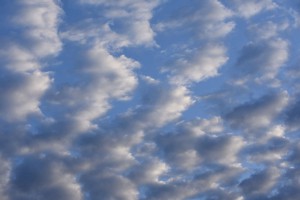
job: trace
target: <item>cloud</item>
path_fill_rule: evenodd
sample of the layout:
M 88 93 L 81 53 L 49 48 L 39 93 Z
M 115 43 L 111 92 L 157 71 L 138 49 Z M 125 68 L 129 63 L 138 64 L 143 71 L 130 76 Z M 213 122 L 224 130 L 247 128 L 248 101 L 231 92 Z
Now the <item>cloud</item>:
M 131 127 L 138 127 L 144 129 L 152 128 L 153 129 L 163 126 L 181 117 L 184 112 L 195 102 L 189 91 L 185 86 L 180 86 L 157 84 L 151 84 L 143 88 L 141 103 L 134 109 L 130 109 L 125 113 L 120 116 L 120 119 L 130 123 L 133 122 L 133 126 L 132 124 Z
M 234 3 L 236 7 L 238 12 L 242 17 L 249 18 L 260 13 L 260 12 L 275 9 L 277 6 L 277 4 L 271 0 L 261 0 L 263 1 L 252 0 L 245 2 L 241 0 L 234 0 L 233 3 Z
M 129 174 L 130 179 L 131 179 L 137 184 L 147 184 L 163 182 L 161 181 L 160 180 L 160 176 L 164 174 L 168 171 L 168 167 L 165 163 L 161 161 L 156 158 L 151 158 L 153 159 L 148 159 L 138 164 L 135 168 L 131 169 L 132 170 Z
M 225 64 L 228 59 L 226 55 L 226 50 L 224 46 L 218 45 L 210 44 L 198 50 L 193 50 L 190 56 L 187 56 L 179 59 L 175 62 L 174 66 L 170 66 L 170 71 L 174 74 L 171 77 L 171 82 L 174 83 L 179 84 L 193 82 L 199 82 L 208 78 L 213 77 L 218 75 L 218 71 L 221 66 Z
M 21 162 L 14 167 L 14 179 L 9 180 L 11 185 L 9 194 L 11 199 L 31 199 L 35 198 L 44 199 L 67 199 L 65 200 L 71 199 L 78 200 L 82 199 L 82 195 L 80 185 L 75 181 L 75 177 L 70 173 L 64 169 L 64 167 L 61 163 L 50 156 L 43 157 L 31 156 L 27 156 L 18 161 Z
M 2 76 L 0 80 L 1 85 L 0 90 L 3 96 L 0 99 L 0 108 L 1 112 L 0 117 L 5 120 L 9 121 L 16 120 L 22 120 L 28 116 L 28 114 L 41 114 L 40 107 L 39 109 L 40 102 L 39 100 L 45 91 L 49 86 L 51 82 L 47 74 L 43 73 L 39 71 L 36 71 L 32 73 L 16 73 L 6 72 L 4 77 Z M 39 85 L 36 84 L 38 81 Z
M 280 177 L 279 184 L 282 184 L 277 188 L 277 192 L 273 195 L 272 195 L 270 199 L 273 200 L 286 199 L 290 200 L 296 198 L 299 194 L 298 190 L 299 186 L 299 180 L 298 182 L 297 178 L 299 175 L 299 167 L 298 169 L 297 164 L 299 161 L 299 146 L 298 144 L 293 142 L 289 147 L 290 147 L 290 152 L 286 158 L 285 161 L 284 170 L 282 176 Z
M 282 137 L 273 137 L 264 142 L 262 142 L 250 144 L 246 147 L 244 148 L 243 153 L 244 151 L 244 156 L 250 161 L 256 163 L 264 164 L 268 164 L 279 162 L 286 155 L 288 151 L 288 147 L 290 144 L 288 140 L 286 138 Z M 264 136 L 262 133 L 261 135 L 262 139 Z
M 58 36 L 58 25 L 62 11 L 58 4 L 53 0 L 50 1 L 46 0 L 39 1 L 37 0 L 29 1 L 19 1 L 16 5 L 19 9 L 15 12 L 16 14 L 12 19 L 12 21 L 18 29 L 22 31 L 21 39 L 22 37 L 23 39 L 22 43 L 29 49 L 31 53 L 38 57 L 43 57 L 52 55 L 56 55 L 61 49 L 62 44 Z
M 224 116 L 224 119 L 227 120 L 230 125 L 235 128 L 245 128 L 249 130 L 259 128 L 266 127 L 272 124 L 273 119 L 287 106 L 289 97 L 286 91 L 283 92 L 272 94 L 267 95 L 253 101 L 242 104 L 233 109 L 233 110 Z
M 167 182 L 159 184 L 155 184 L 147 185 L 144 189 L 146 198 L 151 199 L 166 199 L 170 198 L 175 199 L 197 199 L 201 198 L 214 199 L 218 197 L 225 199 L 237 199 L 240 195 L 227 190 L 226 192 L 219 184 L 224 184 L 224 188 L 231 181 L 233 177 L 237 176 L 241 170 L 238 168 L 230 168 L 222 166 L 215 166 L 213 165 L 208 167 L 206 172 L 205 168 L 204 171 L 194 172 L 194 176 L 184 174 L 189 177 L 187 178 L 181 173 L 179 177 L 177 171 L 172 175 L 173 179 L 172 179 Z
M 139 192 L 138 187 L 141 184 L 149 184 L 158 183 L 160 175 L 166 172 L 168 168 L 166 164 L 160 161 L 156 156 L 152 157 L 149 153 L 143 162 L 138 162 L 138 156 L 131 149 L 137 145 L 143 145 L 145 134 L 166 124 L 171 121 L 176 120 L 181 114 L 192 102 L 191 98 L 189 97 L 186 89 L 182 87 L 175 88 L 163 87 L 160 85 L 149 85 L 147 93 L 142 100 L 142 105 L 119 116 L 107 125 L 93 131 L 89 134 L 83 135 L 76 140 L 76 144 L 72 149 L 80 156 L 78 157 L 79 173 L 81 174 L 80 181 L 84 189 L 89 195 L 91 199 L 97 199 L 103 195 L 108 198 L 136 199 Z M 154 98 L 150 94 L 154 93 L 158 95 Z M 105 185 L 99 183 L 112 183 L 109 185 Z M 100 160 L 98 155 L 102 155 Z
M 243 47 L 237 61 L 236 66 L 237 70 L 244 76 L 250 78 L 255 74 L 256 80 L 269 80 L 275 78 L 280 68 L 284 65 L 288 58 L 289 54 L 287 41 L 280 39 L 274 39 L 276 40 L 271 40 L 264 42 L 250 43 Z
M 123 177 L 117 175 L 106 172 L 103 173 L 96 171 L 84 175 L 80 177 L 80 181 L 84 183 L 83 187 L 87 193 L 88 197 L 89 198 L 93 200 L 100 199 L 122 199 L 126 200 L 137 199 L 138 195 L 138 193 L 135 187 L 130 181 Z
M 293 29 L 294 28 L 297 29 L 299 27 L 300 23 L 300 8 L 300 2 L 297 0 L 294 1 L 290 0 L 283 3 L 278 2 L 280 6 L 280 10 L 281 9 L 289 15 L 291 24 Z
M 299 195 L 299 168 L 300 152 L 298 135 L 299 125 L 299 99 L 298 62 L 297 58 L 299 42 L 296 21 L 298 14 L 297 2 L 263 0 L 233 1 L 209 0 L 198 1 L 130 0 L 81 0 L 75 1 L 39 0 L 10 2 L 4 0 L 0 9 L 0 41 L 3 47 L 0 51 L 0 194 L 2 200 L 51 200 L 93 200 L 106 199 L 193 200 L 198 199 L 263 200 L 296 199 Z
M 159 98 L 154 98 L 148 95 L 145 96 L 145 102 L 149 103 L 149 107 L 147 106 L 144 107 L 146 110 L 141 110 L 142 116 L 145 117 L 145 121 L 152 125 L 157 126 L 161 126 L 161 125 L 176 119 L 181 116 L 181 115 L 189 106 L 193 104 L 193 98 L 189 95 L 189 91 L 186 87 L 182 86 L 160 88 L 160 86 L 156 86 L 152 91 L 157 93 Z M 148 112 L 145 111 L 148 110 Z
M 170 78 L 170 84 L 188 85 L 192 83 L 197 83 L 209 78 L 217 76 L 221 67 L 228 61 L 227 50 L 225 46 L 219 41 L 227 35 L 234 29 L 235 25 L 234 21 L 229 21 L 233 15 L 230 9 L 226 8 L 220 1 L 215 0 L 213 1 L 205 1 L 197 2 L 195 1 L 191 4 L 175 4 L 173 10 L 176 15 L 167 16 L 165 22 L 156 23 L 156 29 L 164 34 L 167 32 L 174 32 L 174 37 L 189 38 L 186 43 L 181 44 L 181 40 L 173 40 L 174 49 L 170 50 L 175 54 L 169 64 L 163 70 L 171 73 Z M 199 41 L 196 43 L 193 41 Z
M 110 107 L 109 102 L 112 99 L 125 100 L 130 98 L 130 94 L 135 88 L 137 84 L 137 79 L 132 70 L 140 65 L 139 63 L 122 55 L 116 58 L 100 46 L 96 46 L 86 50 L 80 51 L 80 62 L 77 67 L 73 72 L 72 76 L 77 77 L 77 83 L 73 84 L 65 83 L 51 89 L 53 92 L 49 93 L 50 101 L 53 105 L 62 106 L 63 104 L 65 112 L 64 118 L 76 121 L 78 132 L 87 130 L 93 127 L 91 121 L 99 117 L 108 111 Z
M 236 156 L 240 149 L 243 145 L 243 139 L 239 137 L 233 136 L 220 136 L 218 137 L 204 137 L 199 140 L 199 142 L 196 147 L 198 152 L 200 156 L 200 158 L 204 158 L 207 162 L 216 162 L 223 163 L 228 164 L 226 163 L 232 164 L 237 161 L 237 160 Z
M 269 168 L 259 172 L 258 172 L 252 175 L 248 178 L 244 179 L 239 185 L 244 193 L 246 197 L 257 194 L 266 193 L 270 192 L 273 186 L 277 183 L 277 179 L 279 178 L 280 174 L 279 170 L 275 168 Z
M 11 167 L 9 161 L 4 158 L 1 155 L 0 162 L 1 160 L 0 175 L 0 194 L 2 199 L 3 197 L 3 200 L 8 200 L 7 192 L 7 188 L 10 177 L 10 173 Z
M 171 17 L 173 18 L 163 23 L 157 24 L 157 29 L 161 31 L 171 29 L 177 28 L 182 30 L 183 26 L 185 30 L 192 31 L 195 36 L 205 39 L 212 39 L 212 40 L 224 37 L 225 36 L 232 31 L 235 25 L 232 21 L 228 21 L 233 14 L 230 10 L 223 5 L 220 1 L 216 0 L 210 1 L 207 0 L 199 2 L 194 2 L 188 5 L 184 4 L 180 7 L 180 11 L 176 10 L 175 12 L 179 14 Z
M 285 121 L 288 127 L 292 130 L 298 130 L 300 128 L 299 124 L 300 118 L 299 112 L 300 106 L 300 102 L 299 100 L 295 100 L 297 101 L 292 102 L 288 109 L 287 110 L 285 114 L 286 115 L 286 119 Z
M 157 136 L 156 142 L 166 161 L 173 167 L 185 170 L 194 168 L 197 166 L 201 165 L 205 166 L 211 163 L 234 165 L 237 159 L 236 157 L 244 142 L 242 138 L 225 134 L 221 134 L 222 130 L 220 124 L 215 124 L 216 118 L 206 120 L 198 120 L 181 124 L 176 131 L 170 133 Z M 206 127 L 207 123 L 210 126 L 219 126 L 219 129 L 207 129 Z
M 133 0 L 125 1 L 113 1 L 109 2 L 101 1 L 95 1 L 92 0 L 88 1 L 78 1 L 82 4 L 93 6 L 98 6 L 103 9 L 103 16 L 107 19 L 105 24 L 109 34 L 115 34 L 119 37 L 123 38 L 124 42 L 124 46 L 131 45 L 144 45 L 148 46 L 155 45 L 154 37 L 155 33 L 152 29 L 150 22 L 150 20 L 152 17 L 152 11 L 160 2 L 159 0 L 151 1 L 151 2 L 143 0 L 138 2 Z M 88 30 L 85 31 L 89 32 Z
M 149 185 L 151 186 L 145 191 L 145 197 L 141 199 L 160 200 L 161 200 L 169 198 L 178 200 L 181 199 L 187 198 L 193 194 L 194 192 L 192 189 L 185 185 L 165 184 L 157 184 L 153 185 Z
M 42 66 L 41 59 L 55 55 L 61 50 L 61 43 L 57 33 L 58 24 L 61 12 L 59 6 L 53 1 L 30 1 L 20 1 L 14 4 L 17 9 L 13 11 L 14 14 L 7 26 L 14 30 L 19 32 L 18 37 L 13 37 L 13 34 L 9 34 L 9 36 L 4 38 L 6 51 L 2 50 L 0 54 L 2 68 L 1 84 L 0 89 L 3 94 L 0 99 L 1 118 L 8 121 L 15 120 L 24 120 L 29 114 L 41 114 L 40 107 L 40 99 L 46 90 L 50 87 L 51 81 L 47 73 L 41 71 Z
M 266 40 L 278 37 L 279 33 L 289 28 L 289 22 L 284 20 L 285 21 L 279 22 L 268 21 L 261 24 L 251 24 L 249 28 L 253 33 L 254 34 L 253 38 L 255 39 L 262 40 Z

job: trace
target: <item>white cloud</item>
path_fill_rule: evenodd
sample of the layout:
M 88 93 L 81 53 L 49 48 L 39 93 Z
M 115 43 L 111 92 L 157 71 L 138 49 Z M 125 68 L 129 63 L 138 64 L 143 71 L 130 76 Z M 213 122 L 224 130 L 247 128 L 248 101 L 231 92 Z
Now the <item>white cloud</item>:
M 1 62 L 5 68 L 6 68 L 11 71 L 20 72 L 25 72 L 37 70 L 41 67 L 37 60 L 37 58 L 29 52 L 28 52 L 26 48 L 15 45 L 11 45 L 6 48 L 8 49 L 2 50 L 0 52 Z
M 221 118 L 217 116 L 216 116 L 209 119 L 196 119 L 192 121 L 184 122 L 181 124 L 180 125 L 180 130 L 189 132 L 193 135 L 198 136 L 206 134 L 216 134 L 221 133 L 224 131 L 223 122 Z
M 260 13 L 261 12 L 267 10 L 271 10 L 276 8 L 277 6 L 277 4 L 271 0 L 250 0 L 246 1 L 240 0 L 233 0 L 233 2 L 237 8 L 238 14 L 246 18 L 249 18 Z
M 235 26 L 236 25 L 232 22 L 227 22 L 226 20 L 234 14 L 220 2 L 221 1 L 215 0 L 211 1 L 205 1 L 205 3 L 201 3 L 200 7 L 201 8 L 194 13 L 196 14 L 192 16 L 192 20 L 198 21 L 199 25 L 199 30 L 198 34 L 202 37 L 210 39 L 219 38 L 221 38 L 225 36 L 230 32 L 232 31 Z M 191 19 L 187 19 L 188 21 Z
M 143 184 L 156 183 L 160 182 L 159 177 L 168 171 L 168 167 L 165 163 L 161 161 L 156 158 L 152 158 L 142 162 L 132 169 L 132 171 L 129 176 L 135 183 L 139 184 Z
M 0 90 L 3 96 L 0 99 L 0 107 L 1 113 L 0 115 L 2 119 L 10 121 L 17 120 L 23 120 L 30 114 L 41 114 L 39 106 L 41 101 L 39 100 L 49 86 L 51 82 L 47 74 L 39 71 L 36 71 L 32 73 L 7 73 L 5 77 L 0 79 L 1 86 Z M 7 80 L 14 81 L 11 83 Z
M 279 33 L 289 28 L 289 23 L 286 21 L 276 23 L 271 21 L 268 21 L 261 24 L 251 24 L 249 28 L 254 34 L 254 37 L 252 38 L 259 40 L 263 40 L 275 38 L 277 37 Z
M 214 44 L 210 44 L 200 49 L 193 52 L 191 56 L 184 57 L 176 61 L 175 65 L 169 67 L 171 72 L 173 73 L 171 78 L 171 82 L 177 84 L 182 84 L 192 82 L 199 82 L 205 79 L 216 76 L 218 75 L 218 71 L 221 66 L 225 64 L 228 59 L 226 55 L 226 50 L 224 46 Z
M 154 85 L 151 90 L 147 91 L 151 93 L 149 93 L 144 97 L 145 103 L 137 113 L 136 112 L 137 116 L 138 122 L 141 121 L 141 125 L 145 127 L 159 127 L 163 125 L 180 117 L 184 111 L 192 105 L 194 101 L 191 96 L 189 91 L 186 87 L 182 86 L 170 86 L 166 87 L 159 85 Z M 153 96 L 154 92 L 157 96 Z
M 12 20 L 19 29 L 21 29 L 22 33 L 21 37 L 24 37 L 26 43 L 26 48 L 30 50 L 35 56 L 39 57 L 43 57 L 52 55 L 56 55 L 61 49 L 62 44 L 58 36 L 58 25 L 62 11 L 60 7 L 57 4 L 55 0 L 35 0 L 31 1 L 18 1 L 17 5 L 19 8 Z
M 0 71 L 4 76 L 1 77 L 2 84 L 0 87 L 3 94 L 0 99 L 1 105 L 1 117 L 5 120 L 24 120 L 30 114 L 40 114 L 40 99 L 51 83 L 47 73 L 40 71 L 43 66 L 40 62 L 46 57 L 57 54 L 61 48 L 61 43 L 57 33 L 59 19 L 61 12 L 60 8 L 55 1 L 49 0 L 35 1 L 19 1 L 14 4 L 17 9 L 12 13 L 15 14 L 11 19 L 12 24 L 8 24 L 8 26 L 13 27 L 19 32 L 19 38 L 7 37 L 10 39 L 4 43 L 6 51 L 1 50 L 1 64 L 6 68 Z
M 93 171 L 88 174 L 82 176 L 80 180 L 83 184 L 83 187 L 91 200 L 104 199 L 116 199 L 133 200 L 138 199 L 138 192 L 133 183 L 132 183 L 127 179 L 121 176 L 111 173 L 110 173 L 109 173 Z
M 94 5 L 98 6 L 103 7 L 103 16 L 105 16 L 108 22 L 106 27 L 108 34 L 112 35 L 116 34 L 117 38 L 114 39 L 118 41 L 120 37 L 123 38 L 123 45 L 127 46 L 130 45 L 144 45 L 148 46 L 155 45 L 154 38 L 155 34 L 151 27 L 150 21 L 152 17 L 152 10 L 161 2 L 157 0 L 151 1 L 140 0 L 142 1 L 129 0 L 127 1 L 112 1 L 108 2 L 104 1 L 95 1 L 92 0 L 88 1 L 80 1 L 80 3 L 90 5 Z
M 80 84 L 70 85 L 66 85 L 54 93 L 51 102 L 60 106 L 65 106 L 68 110 L 65 117 L 75 120 L 78 126 L 77 127 L 79 132 L 92 128 L 92 121 L 107 112 L 110 107 L 109 101 L 112 99 L 121 100 L 125 100 L 129 98 L 129 94 L 133 91 L 137 84 L 137 79 L 132 70 L 140 65 L 138 63 L 122 55 L 118 57 L 114 57 L 101 47 L 96 46 L 82 53 L 81 63 L 79 67 L 75 70 L 73 75 L 78 77 Z
M 180 8 L 182 11 L 178 13 L 178 15 L 174 17 L 176 20 L 172 19 L 163 23 L 158 23 L 156 26 L 158 31 L 163 31 L 174 28 L 178 28 L 182 30 L 191 30 L 194 34 L 203 39 L 207 39 L 212 40 L 224 37 L 230 32 L 232 31 L 235 26 L 235 23 L 231 21 L 228 22 L 228 19 L 233 16 L 233 12 L 224 6 L 220 1 L 216 0 L 206 0 L 204 1 L 198 2 L 194 4 L 186 5 Z

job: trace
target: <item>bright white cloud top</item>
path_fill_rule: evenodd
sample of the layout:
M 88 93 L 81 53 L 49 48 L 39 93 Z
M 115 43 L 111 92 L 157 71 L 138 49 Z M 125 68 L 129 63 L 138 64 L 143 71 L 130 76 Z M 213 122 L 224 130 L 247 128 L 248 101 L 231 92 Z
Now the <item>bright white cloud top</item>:
M 300 0 L 84 0 L 2 0 L 0 8 L 0 117 L 0 200 L 214 200 L 294 200 L 300 197 L 299 167 L 300 161 L 300 58 Z

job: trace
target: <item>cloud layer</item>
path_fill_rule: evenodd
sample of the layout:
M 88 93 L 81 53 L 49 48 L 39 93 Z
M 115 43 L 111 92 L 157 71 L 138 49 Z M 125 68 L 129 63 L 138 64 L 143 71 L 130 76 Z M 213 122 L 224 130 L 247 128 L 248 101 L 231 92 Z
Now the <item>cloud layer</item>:
M 298 57 L 300 42 L 298 38 L 300 16 L 299 1 L 258 0 L 205 0 L 201 1 L 129 0 L 118 1 L 90 0 L 63 1 L 59 0 L 26 0 L 12 1 L 4 0 L 0 9 L 0 92 L 0 200 L 9 200 L 161 200 L 293 200 L 298 198 L 300 189 L 298 177 L 299 173 L 300 150 L 298 133 L 300 129 L 299 61 Z

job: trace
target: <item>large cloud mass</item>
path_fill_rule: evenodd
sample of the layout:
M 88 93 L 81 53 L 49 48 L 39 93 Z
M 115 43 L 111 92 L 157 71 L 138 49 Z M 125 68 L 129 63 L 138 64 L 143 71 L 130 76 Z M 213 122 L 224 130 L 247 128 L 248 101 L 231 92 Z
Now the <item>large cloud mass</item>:
M 300 154 L 299 135 L 300 126 L 299 41 L 300 1 L 260 0 L 176 0 L 172 1 L 158 0 L 14 0 L 2 0 L 0 10 L 0 123 L 0 200 L 220 200 L 295 200 L 300 196 L 299 169 Z

